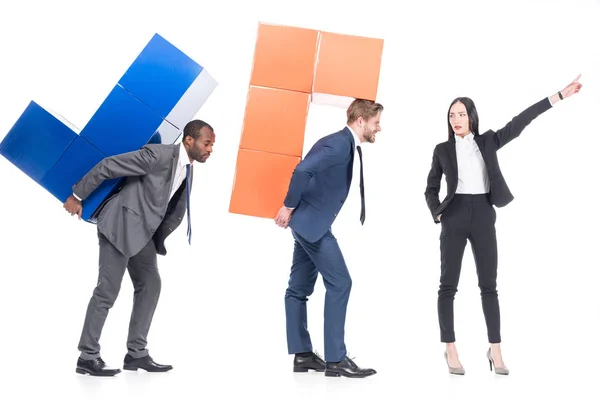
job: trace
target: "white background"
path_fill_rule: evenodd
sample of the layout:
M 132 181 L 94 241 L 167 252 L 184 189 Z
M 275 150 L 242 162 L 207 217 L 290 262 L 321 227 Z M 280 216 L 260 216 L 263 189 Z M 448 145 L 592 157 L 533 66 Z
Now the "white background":
M 597 399 L 598 334 L 600 326 L 598 287 L 597 175 L 600 46 L 599 1 L 453 1 L 449 2 L 317 1 L 250 1 L 246 2 L 130 1 L 79 2 L 61 1 L 4 2 L 0 7 L 0 138 L 7 133 L 31 99 L 59 113 L 81 129 L 120 77 L 154 33 L 159 33 L 205 67 L 220 84 L 197 116 L 214 125 L 217 137 L 213 158 L 197 169 L 192 196 L 194 243 L 188 247 L 184 224 L 167 242 L 169 254 L 158 259 L 164 287 L 149 338 L 149 349 L 157 362 L 174 364 L 174 370 L 164 375 L 125 372 L 112 379 L 76 376 L 77 345 L 87 304 L 96 282 L 98 249 L 95 227 L 69 216 L 54 197 L 1 157 L 0 350 L 0 398 L 13 399 L 54 394 L 63 398 L 261 398 L 456 398 L 544 398 L 551 395 Z M 270 220 L 228 214 L 228 210 L 258 21 L 385 38 L 378 99 L 385 107 L 376 144 L 364 146 L 367 222 L 359 225 L 359 203 L 350 198 L 334 227 L 354 282 L 347 315 L 347 347 L 359 366 L 377 368 L 378 374 L 365 380 L 331 379 L 316 373 L 293 375 L 292 356 L 287 356 L 283 298 L 290 269 L 293 243 L 289 230 L 281 230 Z M 439 338 L 436 305 L 439 270 L 439 226 L 433 223 L 423 195 L 434 146 L 447 138 L 446 113 L 450 101 L 457 96 L 473 97 L 480 114 L 480 131 L 499 128 L 526 107 L 563 88 L 581 72 L 582 93 L 559 103 L 532 123 L 522 135 L 499 152 L 502 170 L 516 200 L 498 211 L 499 279 L 504 358 L 512 374 L 503 378 L 490 373 L 485 355 L 488 346 L 472 254 L 467 247 L 455 306 L 458 349 L 467 374 L 460 378 L 448 375 Z M 133 290 L 126 274 L 119 299 L 109 315 L 101 340 L 103 357 L 110 366 L 122 367 Z M 313 105 L 308 122 L 305 153 L 316 139 L 344 127 L 345 110 Z M 324 289 L 320 278 L 309 302 L 309 326 L 315 347 L 323 354 L 322 322 Z

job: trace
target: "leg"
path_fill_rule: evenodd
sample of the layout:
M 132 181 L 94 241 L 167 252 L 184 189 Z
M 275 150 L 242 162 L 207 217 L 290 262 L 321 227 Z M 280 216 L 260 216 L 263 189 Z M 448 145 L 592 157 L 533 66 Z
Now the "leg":
M 498 263 L 497 242 L 495 227 L 496 213 L 491 204 L 487 203 L 481 203 L 474 209 L 473 230 L 470 239 L 473 251 L 480 290 L 483 311 L 487 329 L 488 340 L 491 345 L 491 355 L 494 360 L 496 367 L 504 367 L 500 350 L 501 335 L 500 330 L 500 314 L 496 280 L 497 280 L 497 267 Z
M 322 276 L 326 289 L 324 317 L 324 326 L 325 362 L 340 362 L 346 358 L 346 347 L 344 341 L 346 312 L 352 284 L 351 278 L 344 259 L 336 239 L 329 231 L 325 236 L 316 243 L 310 243 L 300 239 L 300 241 L 304 249 Z
M 501 339 L 500 334 L 500 317 L 498 297 L 496 288 L 497 268 L 497 245 L 496 234 L 494 225 L 495 221 L 495 211 L 489 203 L 481 203 L 474 208 L 473 228 L 470 240 L 475 261 L 478 280 L 481 296 L 482 306 L 487 327 L 488 338 L 490 343 L 500 343 Z
M 453 307 L 455 295 L 458 287 L 462 261 L 467 240 L 469 225 L 469 208 L 468 197 L 457 195 L 453 201 L 443 214 L 441 220 L 442 230 L 440 236 L 440 253 L 441 269 L 437 308 L 441 342 L 446 343 L 445 357 L 451 374 L 464 374 L 464 370 L 461 365 L 455 343 L 454 318 Z
M 438 293 L 438 315 L 441 341 L 445 343 L 455 343 L 455 338 L 454 325 L 453 304 L 459 281 L 462 260 L 466 246 L 467 238 L 462 230 L 447 229 L 443 230 L 440 237 L 441 267 L 440 283 Z
M 100 357 L 100 347 L 99 342 L 102 330 L 110 308 L 113 306 L 119 293 L 122 280 L 128 259 L 121 253 L 100 233 L 98 233 L 99 241 L 99 276 L 98 281 L 88 305 L 83 328 L 78 348 L 81 353 L 80 358 L 84 360 L 93 360 Z
M 313 293 L 315 284 L 317 277 L 317 269 L 304 249 L 298 240 L 295 237 L 293 258 L 291 271 L 287 289 L 285 295 L 286 324 L 288 351 L 289 354 L 307 353 L 313 351 L 310 335 L 307 328 L 307 310 L 306 303 L 309 296 Z
M 157 253 L 152 239 L 148 243 L 140 252 L 130 259 L 127 267 L 134 287 L 134 297 L 133 308 L 130 320 L 129 331 L 127 343 L 128 354 L 135 358 L 140 358 L 148 356 L 147 343 L 147 337 L 159 298 L 161 289 L 161 280 L 158 269 L 157 262 Z

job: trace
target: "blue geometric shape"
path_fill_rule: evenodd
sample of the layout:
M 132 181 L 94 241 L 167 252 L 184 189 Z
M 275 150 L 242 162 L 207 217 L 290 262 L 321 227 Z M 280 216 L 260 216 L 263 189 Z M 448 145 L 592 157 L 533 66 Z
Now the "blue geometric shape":
M 200 73 L 203 68 L 178 49 L 174 47 L 160 35 L 155 34 L 118 82 L 120 85 L 158 114 L 162 119 L 166 119 L 169 114 Z
M 112 90 L 79 135 L 87 140 L 105 155 L 110 156 L 136 150 L 148 142 L 163 122 L 162 118 L 145 105 L 131 95 L 117 84 Z
M 178 139 L 185 124 L 192 119 L 218 85 L 215 79 L 203 68 L 156 33 L 110 93 L 79 135 L 66 121 L 61 121 L 32 101 L 0 144 L 0 153 L 63 203 L 72 192 L 72 186 L 98 162 L 105 157 L 136 150 L 148 143 L 173 144 Z M 100 205 L 119 188 L 122 178 L 102 183 L 83 203 L 82 219 L 95 224 Z
M 51 170 L 43 179 L 41 185 L 45 188 L 61 202 L 65 202 L 68 197 L 72 194 L 72 186 L 74 182 L 78 182 L 86 173 L 105 157 L 105 155 L 79 135 L 71 144 Z M 82 203 L 83 210 L 82 215 L 82 219 L 88 220 L 101 203 L 122 180 L 122 178 L 119 178 L 105 181 L 87 198 Z
M 218 83 L 204 68 L 171 44 L 158 34 L 156 33 L 117 83 L 154 111 L 162 118 L 181 130 L 185 125 L 198 111 L 216 87 Z
M 39 183 L 77 136 L 77 133 L 32 100 L 0 144 L 0 153 L 23 172 L 35 181 Z

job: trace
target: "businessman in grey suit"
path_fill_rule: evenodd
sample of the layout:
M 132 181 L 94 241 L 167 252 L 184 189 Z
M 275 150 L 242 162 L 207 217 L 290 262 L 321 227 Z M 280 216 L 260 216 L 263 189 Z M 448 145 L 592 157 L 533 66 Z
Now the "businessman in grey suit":
M 134 301 L 123 369 L 136 371 L 139 367 L 150 372 L 164 372 L 173 368 L 169 365 L 162 365 L 153 361 L 146 347 L 148 333 L 159 298 L 161 281 L 157 265 L 157 254 L 166 255 L 165 240 L 180 224 L 186 212 L 188 217 L 188 239 L 191 244 L 191 231 L 189 201 L 192 179 L 192 165 L 194 161 L 203 163 L 210 157 L 215 139 L 214 129 L 202 120 L 193 120 L 184 127 L 182 143 L 173 145 L 151 144 L 143 146 L 140 150 L 105 158 L 90 170 L 73 188 L 73 193 L 64 204 L 64 208 L 72 215 L 81 216 L 82 202 L 105 180 L 124 177 L 122 188 L 102 204 L 98 213 L 97 226 L 99 241 L 99 279 L 89 303 L 78 348 L 80 352 L 75 372 L 97 376 L 113 376 L 120 373 L 120 369 L 109 369 L 101 358 L 99 339 L 109 311 L 117 299 L 126 268 L 134 285 Z

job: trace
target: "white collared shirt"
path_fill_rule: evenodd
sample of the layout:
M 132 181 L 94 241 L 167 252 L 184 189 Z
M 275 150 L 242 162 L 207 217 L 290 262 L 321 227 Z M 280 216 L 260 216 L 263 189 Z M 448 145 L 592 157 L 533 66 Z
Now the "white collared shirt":
M 354 159 L 352 167 L 353 173 L 348 195 L 344 205 L 336 218 L 335 225 L 345 231 L 351 227 L 360 227 L 360 213 L 361 207 L 360 184 L 360 160 L 358 155 L 356 149 L 361 143 L 357 134 L 348 126 L 346 126 L 352 134 L 355 150 Z
M 456 193 L 463 194 L 484 194 L 489 192 L 490 188 L 490 184 L 486 166 L 479 148 L 474 139 L 475 138 L 472 132 L 471 132 L 463 138 L 459 136 L 455 135 L 458 171 L 458 184 Z
M 186 166 L 191 163 L 188 155 L 183 144 L 184 143 L 180 143 L 179 148 L 179 155 L 175 173 L 169 199 L 170 200 L 186 178 Z

